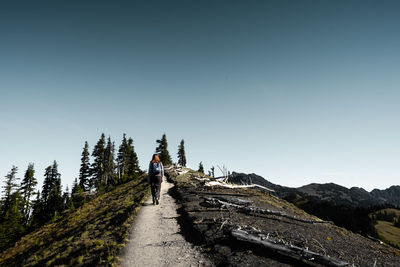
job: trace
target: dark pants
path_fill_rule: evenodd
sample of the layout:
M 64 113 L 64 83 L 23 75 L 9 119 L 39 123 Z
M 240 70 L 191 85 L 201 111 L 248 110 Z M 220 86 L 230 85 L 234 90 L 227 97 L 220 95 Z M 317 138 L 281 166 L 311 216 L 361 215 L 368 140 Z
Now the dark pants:
M 153 176 L 155 177 L 151 177 L 151 192 L 154 200 L 155 198 L 159 200 L 160 198 L 160 192 L 162 180 L 162 177 L 160 176 Z

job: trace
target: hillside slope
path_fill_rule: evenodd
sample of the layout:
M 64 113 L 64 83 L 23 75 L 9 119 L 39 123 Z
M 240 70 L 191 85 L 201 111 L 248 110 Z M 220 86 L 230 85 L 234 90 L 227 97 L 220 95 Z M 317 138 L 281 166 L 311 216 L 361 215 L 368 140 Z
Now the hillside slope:
M 116 264 L 119 251 L 125 241 L 132 220 L 149 193 L 148 183 L 143 178 L 119 186 L 111 191 L 92 200 L 74 212 L 59 220 L 48 224 L 37 230 L 25 236 L 12 247 L 0 254 L 0 266 L 54 266 L 58 265 L 75 266 L 110 266 Z
M 363 237 L 312 216 L 297 208 L 293 205 L 275 196 L 254 189 L 242 188 L 228 188 L 215 185 L 210 186 L 210 179 L 202 174 L 188 169 L 172 168 L 165 173 L 175 183 L 177 193 L 182 205 L 182 214 L 192 231 L 193 241 L 206 247 L 214 257 L 215 264 L 235 266 L 251 265 L 278 266 L 324 266 L 328 265 L 337 266 L 373 266 L 397 266 L 400 261 L 400 252 L 389 246 Z

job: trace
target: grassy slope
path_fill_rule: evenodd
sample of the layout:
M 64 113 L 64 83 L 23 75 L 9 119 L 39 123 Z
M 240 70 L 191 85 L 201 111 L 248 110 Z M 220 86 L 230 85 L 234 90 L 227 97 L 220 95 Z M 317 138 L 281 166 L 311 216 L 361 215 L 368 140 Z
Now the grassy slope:
M 380 221 L 378 220 L 376 226 L 375 224 L 375 229 L 376 229 L 381 240 L 385 242 L 389 242 L 398 246 L 400 246 L 400 228 L 395 227 L 392 223 L 384 221 Z M 398 209 L 391 208 L 387 208 L 375 212 L 373 213 L 384 212 L 390 213 L 394 213 L 397 215 L 395 216 L 400 216 L 400 210 Z
M 12 247 L 0 254 L 0 266 L 50 266 L 59 265 L 88 266 L 109 266 L 116 265 L 119 249 L 122 247 L 129 230 L 131 222 L 139 209 L 141 204 L 149 193 L 149 186 L 144 180 L 136 180 L 119 186 L 112 191 L 92 200 L 74 212 L 59 220 L 48 224 L 34 232 L 25 236 Z
M 389 222 L 383 221 L 378 221 L 378 222 L 375 226 L 375 227 L 377 230 L 380 237 L 386 241 L 388 241 L 399 246 L 400 246 L 400 229 L 392 225 L 394 224 Z

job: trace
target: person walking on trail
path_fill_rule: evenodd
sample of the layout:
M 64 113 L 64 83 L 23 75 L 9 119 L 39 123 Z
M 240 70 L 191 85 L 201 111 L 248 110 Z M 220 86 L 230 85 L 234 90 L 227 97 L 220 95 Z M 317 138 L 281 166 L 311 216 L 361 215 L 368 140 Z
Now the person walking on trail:
M 160 197 L 160 193 L 161 185 L 164 174 L 164 169 L 162 163 L 159 158 L 158 154 L 153 154 L 152 160 L 150 162 L 148 172 L 149 181 L 151 186 L 151 190 L 153 201 L 153 206 L 154 204 L 158 205 L 159 203 Z

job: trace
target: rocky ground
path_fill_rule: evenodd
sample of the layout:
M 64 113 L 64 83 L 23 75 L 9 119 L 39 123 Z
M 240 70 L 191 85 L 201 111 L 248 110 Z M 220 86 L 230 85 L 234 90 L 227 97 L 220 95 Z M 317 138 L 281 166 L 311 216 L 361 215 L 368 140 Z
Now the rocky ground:
M 253 265 L 276 266 L 352 266 L 399 266 L 400 260 L 400 252 L 393 248 L 338 227 L 328 222 L 324 222 L 308 214 L 282 199 L 256 189 L 242 188 L 227 188 L 219 186 L 206 186 L 210 179 L 202 174 L 188 169 L 172 168 L 166 171 L 167 178 L 176 185 L 174 192 L 181 205 L 180 212 L 181 216 L 180 223 L 185 230 L 187 238 L 207 251 L 214 261 L 214 265 L 243 266 Z M 235 235 L 239 231 L 245 238 Z M 256 242 L 249 242 L 252 237 Z

